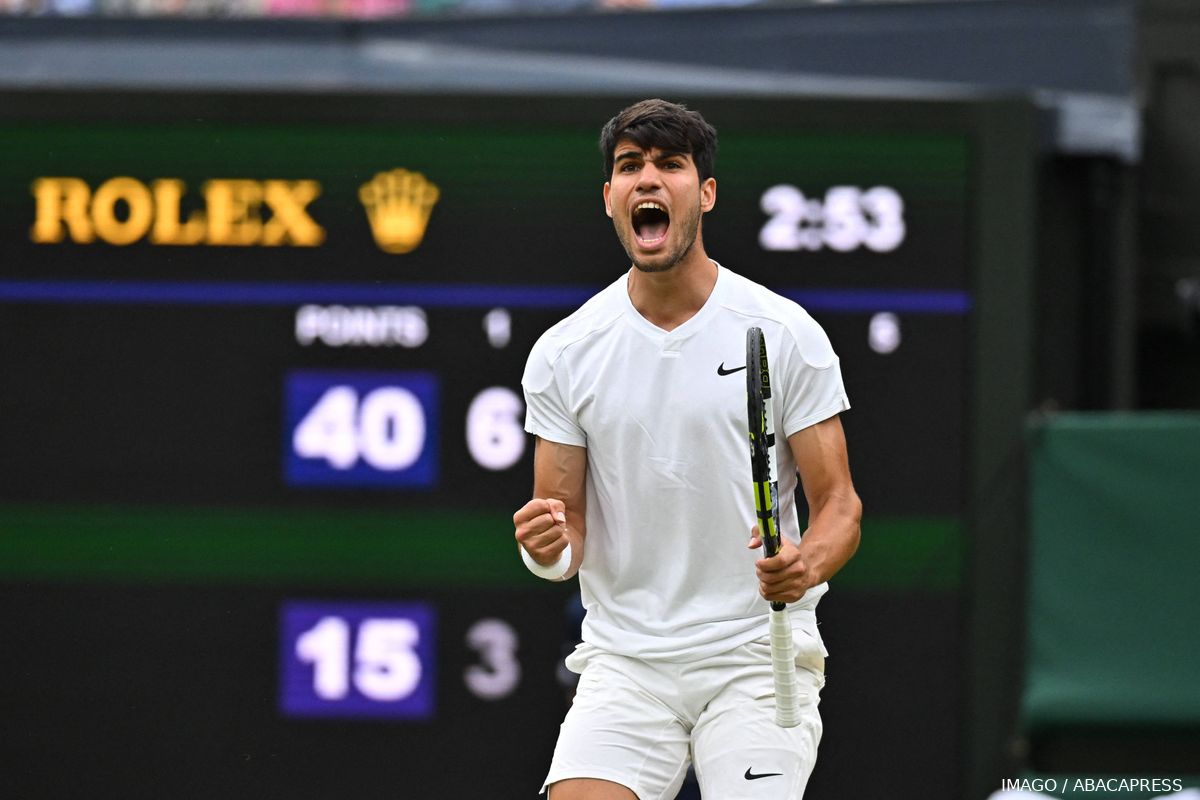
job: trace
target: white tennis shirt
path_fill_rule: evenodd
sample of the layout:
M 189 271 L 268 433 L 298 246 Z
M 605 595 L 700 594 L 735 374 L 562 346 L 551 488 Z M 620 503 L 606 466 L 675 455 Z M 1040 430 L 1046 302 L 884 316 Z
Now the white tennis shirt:
M 726 372 L 745 366 L 745 336 L 751 325 L 763 329 L 771 365 L 778 447 L 781 532 L 795 543 L 800 535 L 793 495 L 797 482 L 795 463 L 783 437 L 849 409 L 837 358 L 822 328 L 800 306 L 719 265 L 716 285 L 700 312 L 669 333 L 648 322 L 631 304 L 625 274 L 542 335 L 531 351 L 522 382 L 527 405 L 526 430 L 548 441 L 587 447 L 585 558 L 578 576 L 585 615 L 583 641 L 610 652 L 652 660 L 691 661 L 726 651 L 767 634 L 768 604 L 759 596 L 754 564 L 762 552 L 745 547 L 755 516 L 750 470 L 745 371 Z M 814 608 L 828 587 L 821 583 L 792 606 L 797 621 Z

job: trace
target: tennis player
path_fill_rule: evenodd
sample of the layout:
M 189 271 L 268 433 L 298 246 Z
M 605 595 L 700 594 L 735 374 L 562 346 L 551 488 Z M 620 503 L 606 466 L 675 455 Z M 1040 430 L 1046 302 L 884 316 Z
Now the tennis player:
M 532 572 L 551 581 L 579 576 L 585 613 L 582 642 L 565 662 L 580 678 L 576 696 L 563 724 L 545 784 L 550 800 L 675 798 L 691 762 L 705 798 L 800 798 L 813 767 L 823 726 L 817 709 L 826 653 L 816 626 L 815 609 L 831 578 L 858 548 L 861 505 L 852 483 L 839 414 L 849 408 L 837 357 L 821 327 L 800 307 L 708 258 L 702 240 L 702 217 L 716 205 L 717 186 L 713 173 L 717 133 L 697 112 L 660 100 L 646 100 L 624 109 L 603 127 L 600 143 L 605 163 L 604 205 L 633 267 L 538 339 L 522 377 L 527 406 L 526 429 L 536 436 L 533 498 L 513 515 L 519 552 Z M 760 558 L 757 528 L 750 487 L 746 411 L 745 342 L 749 326 L 762 328 L 771 358 L 775 423 L 788 445 L 778 447 L 783 548 L 774 558 Z M 766 599 L 791 603 L 802 711 L 802 724 L 786 730 L 775 724 Z M 807 499 L 808 525 L 801 539 L 793 495 L 798 473 Z

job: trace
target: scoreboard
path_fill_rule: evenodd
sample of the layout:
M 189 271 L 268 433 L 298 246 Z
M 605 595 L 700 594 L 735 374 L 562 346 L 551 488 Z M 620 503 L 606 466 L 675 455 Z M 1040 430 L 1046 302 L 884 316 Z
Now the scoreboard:
M 529 346 L 541 332 L 619 274 L 626 265 L 601 203 L 595 119 L 558 123 L 539 111 L 519 123 L 476 118 L 452 123 L 414 111 L 390 124 L 256 124 L 244 120 L 78 121 L 8 120 L 4 129 L 1 297 L 13 336 L 6 337 L 4 394 L 19 409 L 3 422 L 9 450 L 23 453 L 3 475 L 7 500 L 205 503 L 507 507 L 528 491 L 530 463 L 523 436 L 519 379 Z M 856 411 L 851 430 L 869 431 L 871 450 L 898 455 L 923 446 L 943 480 L 918 494 L 901 475 L 871 478 L 883 459 L 858 457 L 853 465 L 880 510 L 952 513 L 960 507 L 965 323 L 970 306 L 966 249 L 969 152 L 964 136 L 815 133 L 781 118 L 769 127 L 725 121 L 714 103 L 721 133 L 717 208 L 706 221 L 707 248 L 720 262 L 803 303 L 828 330 L 843 359 Z
M 56 747 L 56 764 L 105 762 L 115 784 L 179 794 L 181 785 L 246 797 L 272 785 L 284 796 L 431 796 L 533 797 L 566 702 L 554 670 L 573 633 L 571 586 L 546 585 L 524 574 L 511 539 L 511 513 L 529 497 L 532 458 L 519 379 L 535 338 L 628 267 L 602 206 L 598 129 L 625 101 L 566 98 L 70 95 L 6 95 L 0 114 L 0 365 L 0 555 L 9 639 L 29 637 L 7 682 L 29 688 L 18 710 Z M 977 124 L 966 104 L 711 99 L 693 102 L 719 130 L 717 208 L 705 218 L 706 250 L 721 263 L 798 301 L 824 326 L 839 353 L 853 409 L 844 418 L 854 475 L 866 508 L 863 551 L 833 587 L 855 598 L 906 590 L 935 598 L 936 646 L 957 652 L 972 416 L 975 198 L 980 174 Z M 111 737 L 65 731 L 71 718 L 117 718 Z M 94 692 L 63 686 L 66 658 Z M 32 745 L 13 757 L 34 767 L 48 758 Z M 146 772 L 138 750 L 176 766 Z

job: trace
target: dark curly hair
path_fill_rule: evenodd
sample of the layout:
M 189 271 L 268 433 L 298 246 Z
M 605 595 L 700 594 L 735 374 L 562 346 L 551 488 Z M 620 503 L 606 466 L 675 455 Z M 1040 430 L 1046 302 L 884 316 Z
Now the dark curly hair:
M 601 132 L 599 144 L 604 158 L 605 180 L 611 177 L 614 164 L 614 153 L 617 142 L 626 138 L 642 149 L 657 148 L 670 153 L 689 154 L 695 164 L 701 182 L 712 176 L 717 145 L 717 132 L 698 112 L 690 110 L 683 105 L 657 99 L 646 99 L 625 108 L 605 124 Z

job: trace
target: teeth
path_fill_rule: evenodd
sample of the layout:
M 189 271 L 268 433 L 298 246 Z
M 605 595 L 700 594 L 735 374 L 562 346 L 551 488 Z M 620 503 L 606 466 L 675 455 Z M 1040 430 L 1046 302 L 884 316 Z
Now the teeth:
M 634 210 L 652 209 L 666 212 L 664 208 L 658 204 L 654 202 L 643 202 L 636 206 Z

